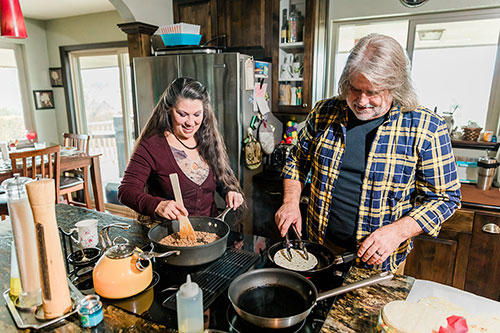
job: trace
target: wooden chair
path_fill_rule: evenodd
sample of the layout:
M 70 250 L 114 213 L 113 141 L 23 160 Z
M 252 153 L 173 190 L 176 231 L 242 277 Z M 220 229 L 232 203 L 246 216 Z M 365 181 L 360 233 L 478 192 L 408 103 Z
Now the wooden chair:
M 89 135 L 85 134 L 84 134 L 63 133 L 63 139 L 64 139 L 63 143 L 65 147 L 76 147 L 78 151 L 80 151 L 84 152 L 88 154 L 89 152 Z
M 55 182 L 56 203 L 60 203 L 60 193 L 59 189 L 60 185 L 60 146 L 58 145 L 42 149 L 20 152 L 14 152 L 10 153 L 10 156 L 13 174 L 19 173 L 21 176 L 35 178 L 39 175 L 43 178 L 52 178 Z M 21 159 L 21 164 L 18 165 L 17 160 Z
M 87 167 L 82 169 L 77 169 L 66 171 L 61 175 L 60 186 L 60 194 L 64 196 L 68 204 L 76 206 L 85 207 L 92 210 L 89 188 L 89 171 Z M 77 150 L 88 154 L 89 150 L 89 135 L 81 134 L 63 133 L 64 145 L 66 147 L 75 147 Z M 84 199 L 85 203 L 73 200 L 72 193 L 83 189 Z

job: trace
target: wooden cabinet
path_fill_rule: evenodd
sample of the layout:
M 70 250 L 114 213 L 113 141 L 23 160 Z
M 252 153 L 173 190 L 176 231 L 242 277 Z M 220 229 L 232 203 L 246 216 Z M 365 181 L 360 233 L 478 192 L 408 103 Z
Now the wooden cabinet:
M 217 0 L 173 0 L 173 10 L 174 22 L 177 23 L 181 22 L 201 25 L 200 26 L 200 34 L 202 34 L 202 38 L 200 44 L 203 44 L 218 35 L 217 21 L 218 22 Z
M 425 279 L 445 284 L 495 300 L 500 300 L 500 258 L 498 254 L 500 250 L 500 235 L 483 231 L 484 225 L 493 224 L 500 226 L 500 214 L 482 211 L 462 209 L 456 212 L 449 220 L 445 222 L 437 239 L 421 235 L 416 237 L 414 241 L 414 248 L 408 256 L 404 274 L 420 279 Z
M 443 224 L 442 229 L 437 239 L 422 235 L 417 236 L 414 240 L 414 247 L 408 256 L 405 268 L 405 275 L 413 276 L 420 279 L 425 279 L 453 286 L 457 288 L 464 289 L 465 276 L 468 258 L 468 250 L 470 246 L 474 216 L 474 212 L 466 210 L 458 210 L 450 219 Z
M 278 22 L 273 15 L 278 10 L 272 6 L 278 5 L 273 1 L 257 0 L 259 1 L 245 0 L 173 0 L 174 23 L 183 22 L 201 25 L 200 32 L 203 36 L 200 44 L 202 44 L 216 37 L 225 35 L 226 41 L 227 51 L 234 51 L 252 55 L 257 59 L 266 60 L 271 61 L 273 44 L 272 34 L 274 21 Z M 209 45 L 214 45 L 223 46 L 222 39 Z
M 500 214 L 487 213 L 483 212 L 476 212 L 475 214 L 473 234 L 469 252 L 469 257 L 464 289 L 478 295 L 500 301 L 500 234 L 491 233 L 483 231 L 483 227 L 488 224 L 500 226 Z
M 279 14 L 279 24 L 273 36 L 278 47 L 273 49 L 273 96 L 277 96 L 273 100 L 273 112 L 280 114 L 306 114 L 310 112 L 312 107 L 313 77 L 314 48 L 316 33 L 315 27 L 319 19 L 319 7 L 323 0 L 273 0 L 280 3 Z M 286 10 L 286 16 L 289 17 L 292 4 L 295 6 L 296 12 L 300 12 L 303 17 L 303 33 L 302 39 L 295 42 L 286 41 L 284 42 L 280 41 L 281 34 L 280 32 L 283 25 L 283 11 Z M 301 92 L 299 97 L 297 91 L 300 87 Z M 300 102 L 297 97 L 301 98 Z

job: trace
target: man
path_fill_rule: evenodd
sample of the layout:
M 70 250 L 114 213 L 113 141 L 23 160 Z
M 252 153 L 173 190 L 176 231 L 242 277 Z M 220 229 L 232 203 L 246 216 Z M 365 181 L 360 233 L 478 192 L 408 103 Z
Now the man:
M 409 62 L 400 44 L 391 37 L 373 34 L 359 40 L 351 52 L 339 82 L 339 96 L 318 102 L 299 135 L 299 140 L 288 158 L 282 173 L 284 180 L 284 201 L 276 215 L 276 222 L 283 237 L 292 223 L 301 231 L 301 216 L 299 206 L 300 193 L 308 175 L 311 180 L 311 194 L 306 219 L 309 238 L 320 243 L 332 243 L 345 249 L 355 251 L 368 267 L 396 272 L 411 249 L 413 237 L 424 232 L 436 238 L 442 224 L 460 205 L 460 186 L 445 120 L 419 104 L 410 77 Z

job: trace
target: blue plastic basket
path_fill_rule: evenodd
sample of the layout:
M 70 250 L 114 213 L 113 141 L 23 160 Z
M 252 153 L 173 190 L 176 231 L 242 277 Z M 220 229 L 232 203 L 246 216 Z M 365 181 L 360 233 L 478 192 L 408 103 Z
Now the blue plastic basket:
M 200 34 L 185 34 L 179 33 L 181 34 L 161 34 L 161 36 L 165 46 L 191 45 L 199 45 L 202 35 Z

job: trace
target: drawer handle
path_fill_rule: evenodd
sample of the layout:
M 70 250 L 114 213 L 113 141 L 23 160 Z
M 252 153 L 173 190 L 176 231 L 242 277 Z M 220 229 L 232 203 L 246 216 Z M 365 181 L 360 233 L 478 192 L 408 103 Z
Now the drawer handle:
M 269 194 L 270 195 L 280 195 L 283 193 L 279 192 L 266 191 L 265 193 Z
M 489 223 L 487 224 L 486 224 L 482 227 L 482 231 L 486 233 L 495 234 L 500 234 L 500 227 L 497 225 L 493 223 Z

